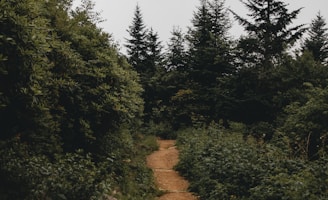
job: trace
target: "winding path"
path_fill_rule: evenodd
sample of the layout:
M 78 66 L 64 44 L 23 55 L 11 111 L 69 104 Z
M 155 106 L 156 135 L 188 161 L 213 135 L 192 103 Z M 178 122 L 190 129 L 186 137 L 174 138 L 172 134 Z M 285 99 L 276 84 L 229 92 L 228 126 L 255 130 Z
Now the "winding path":
M 188 181 L 179 175 L 178 172 L 174 171 L 173 168 L 179 161 L 179 153 L 175 145 L 176 140 L 163 140 L 159 139 L 158 142 L 159 146 L 159 150 L 154 152 L 147 157 L 147 163 L 148 167 L 152 169 L 153 171 L 156 183 L 159 189 L 166 192 L 163 196 L 159 197 L 158 200 L 198 200 L 195 196 L 187 191 L 189 185 Z

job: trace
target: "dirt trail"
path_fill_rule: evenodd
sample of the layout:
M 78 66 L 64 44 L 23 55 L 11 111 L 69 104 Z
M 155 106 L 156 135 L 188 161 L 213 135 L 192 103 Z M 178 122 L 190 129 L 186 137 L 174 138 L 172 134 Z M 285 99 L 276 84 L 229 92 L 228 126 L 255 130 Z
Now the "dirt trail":
M 175 145 L 176 140 L 160 140 L 159 138 L 158 142 L 159 146 L 159 150 L 154 152 L 147 157 L 147 166 L 153 170 L 154 175 L 157 185 L 160 190 L 167 191 L 164 195 L 158 198 L 158 200 L 197 200 L 197 198 L 187 191 L 189 184 L 185 179 L 178 174 L 178 172 L 174 171 L 173 168 L 178 162 L 179 157 L 179 153 Z

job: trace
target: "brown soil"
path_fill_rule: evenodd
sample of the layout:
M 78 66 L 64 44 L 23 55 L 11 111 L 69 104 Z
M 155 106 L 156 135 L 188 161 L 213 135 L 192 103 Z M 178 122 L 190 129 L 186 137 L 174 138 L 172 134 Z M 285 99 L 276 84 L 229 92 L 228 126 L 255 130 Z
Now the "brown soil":
M 179 153 L 175 145 L 175 140 L 163 140 L 159 139 L 158 142 L 159 146 L 159 150 L 154 152 L 147 157 L 147 166 L 153 170 L 156 183 L 159 189 L 166 192 L 163 196 L 159 197 L 158 200 L 197 200 L 197 197 L 187 191 L 189 185 L 188 181 L 179 175 L 178 172 L 174 171 L 173 168 L 179 161 Z

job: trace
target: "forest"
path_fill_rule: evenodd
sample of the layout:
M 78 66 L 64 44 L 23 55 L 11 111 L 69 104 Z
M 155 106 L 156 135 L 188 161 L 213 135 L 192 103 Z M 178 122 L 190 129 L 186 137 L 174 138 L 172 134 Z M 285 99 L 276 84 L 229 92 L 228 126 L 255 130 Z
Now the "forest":
M 165 46 L 160 40 L 157 32 L 145 24 L 142 14 L 142 8 L 137 5 L 130 26 L 126 28 L 130 36 L 124 45 L 127 51 L 126 55 L 120 52 L 119 47 L 110 34 L 102 30 L 99 25 L 104 20 L 94 8 L 96 1 L 85 0 L 77 7 L 73 7 L 73 0 L 0 0 L 0 200 L 110 200 L 114 199 L 135 200 L 155 199 L 160 193 L 155 185 L 151 170 L 146 166 L 145 156 L 157 149 L 156 137 L 176 139 L 180 152 L 180 162 L 175 168 L 190 181 L 190 190 L 202 200 L 328 200 L 328 31 L 324 17 L 318 12 L 309 25 L 293 25 L 302 8 L 290 11 L 282 0 L 245 0 L 241 1 L 248 11 L 248 16 L 241 16 L 226 7 L 224 0 L 200 0 L 187 31 L 183 32 L 179 27 L 173 28 L 171 37 Z M 235 40 L 229 33 L 233 20 L 244 26 L 246 34 Z

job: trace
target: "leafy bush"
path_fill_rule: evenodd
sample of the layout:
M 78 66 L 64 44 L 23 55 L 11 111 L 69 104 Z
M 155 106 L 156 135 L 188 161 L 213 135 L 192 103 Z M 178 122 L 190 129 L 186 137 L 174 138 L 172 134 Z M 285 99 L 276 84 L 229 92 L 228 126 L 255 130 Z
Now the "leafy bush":
M 250 135 L 254 137 L 259 140 L 263 140 L 267 141 L 271 139 L 272 139 L 273 135 L 275 131 L 273 125 L 267 122 L 258 122 L 258 123 L 251 125 L 248 130 L 247 135 Z
M 328 97 L 328 88 L 317 88 L 313 87 L 310 83 L 304 83 L 308 88 L 305 93 L 307 99 L 305 103 L 295 102 L 286 107 L 286 111 L 288 114 L 284 123 L 280 130 L 290 139 L 290 144 L 293 148 L 295 155 L 302 156 L 306 157 L 310 159 L 317 159 L 326 155 L 328 151 L 326 147 L 327 143 L 326 139 L 328 131 L 328 126 L 326 122 L 328 115 L 328 105 L 327 101 Z
M 31 155 L 28 150 L 28 146 L 22 144 L 17 141 L 11 141 L 11 143 L 1 143 L 0 160 L 1 160 L 0 171 L 0 199 L 8 200 L 15 199 L 19 200 L 28 199 L 52 199 L 56 200 L 69 199 L 77 199 L 82 200 L 99 199 L 114 195 L 120 199 L 133 200 L 152 199 L 157 192 L 152 175 L 152 171 L 146 167 L 145 156 L 158 147 L 154 136 L 142 137 L 131 140 L 125 139 L 125 142 L 131 141 L 131 148 L 128 155 L 126 147 L 125 154 L 121 153 L 115 152 L 117 156 L 109 155 L 100 161 L 94 162 L 95 157 L 80 150 L 73 153 L 59 154 L 52 158 L 42 155 Z
M 97 185 L 106 180 L 106 178 L 100 179 L 101 169 L 99 169 L 91 159 L 90 155 L 85 155 L 82 151 L 74 153 L 70 153 L 63 155 L 58 155 L 52 160 L 44 156 L 33 156 L 23 153 L 27 149 L 22 145 L 17 144 L 12 148 L 4 148 L 1 152 L 1 159 L 2 163 L 1 167 L 2 189 L 1 194 L 3 195 L 7 193 L 7 196 L 2 196 L 2 199 L 91 199 L 97 193 L 102 194 L 106 191 L 101 191 L 97 189 Z M 111 185 L 105 186 L 108 190 Z M 13 193 L 8 194 L 8 190 Z M 4 183 L 10 183 L 7 185 Z
M 102 31 L 97 25 L 100 16 L 94 11 L 92 0 L 85 0 L 80 7 L 72 10 L 72 1 L 50 0 L 21 0 L 19 1 L 0 1 L 0 10 L 6 10 L 0 16 L 0 151 L 0 199 L 96 199 L 107 198 L 114 194 L 122 199 L 150 199 L 154 191 L 151 172 L 141 160 L 146 160 L 139 153 L 133 137 L 140 124 L 143 108 L 142 90 L 138 75 L 114 45 L 109 34 Z
M 279 144 L 278 139 L 273 143 L 259 143 L 250 136 L 246 138 L 240 133 L 232 130 L 225 130 L 216 126 L 211 126 L 207 128 L 195 129 L 190 129 L 182 131 L 178 134 L 178 143 L 180 150 L 180 161 L 177 167 L 181 174 L 185 176 L 191 181 L 190 190 L 199 194 L 202 199 L 210 200 L 223 199 L 241 199 L 245 200 L 266 199 L 319 199 L 324 197 L 328 197 L 326 182 L 327 172 L 326 167 L 319 171 L 315 170 L 326 165 L 328 163 L 324 161 L 315 163 L 300 159 L 293 158 L 286 152 L 274 144 Z M 319 187 L 315 184 L 321 183 L 324 186 Z

